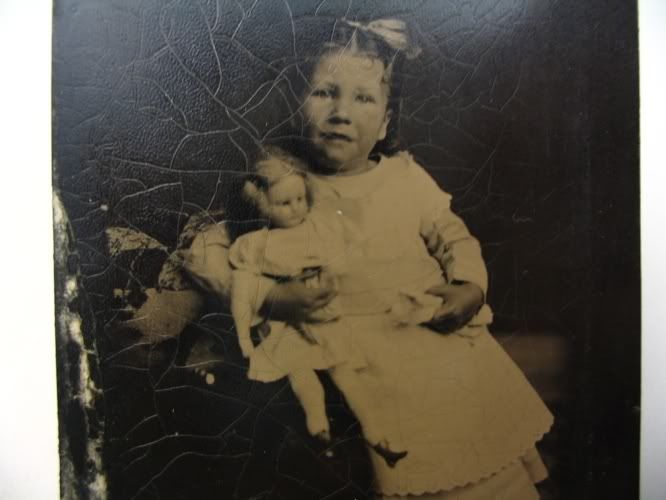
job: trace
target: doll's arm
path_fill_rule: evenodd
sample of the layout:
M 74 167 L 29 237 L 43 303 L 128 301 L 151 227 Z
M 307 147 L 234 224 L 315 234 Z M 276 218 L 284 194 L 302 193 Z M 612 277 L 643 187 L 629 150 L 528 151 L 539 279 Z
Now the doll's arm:
M 254 349 L 250 334 L 250 328 L 260 320 L 258 313 L 264 302 L 268 293 L 275 284 L 273 280 L 246 270 L 233 270 L 232 275 L 231 300 L 231 310 L 238 336 L 241 349 L 245 357 L 248 358 Z

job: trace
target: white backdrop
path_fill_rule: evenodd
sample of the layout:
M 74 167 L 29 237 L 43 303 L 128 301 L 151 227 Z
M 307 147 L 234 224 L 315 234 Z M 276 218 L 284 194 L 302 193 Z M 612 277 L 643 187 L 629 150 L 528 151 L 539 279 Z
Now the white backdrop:
M 666 475 L 664 471 L 666 451 L 666 364 L 663 360 L 666 355 L 666 308 L 662 302 L 665 296 L 664 289 L 666 282 L 666 242 L 664 222 L 666 203 L 663 190 L 666 186 L 664 120 L 666 113 L 666 73 L 664 53 L 665 42 L 664 29 L 666 25 L 666 3 L 662 0 L 640 0 L 639 4 L 641 121 L 641 199 L 643 334 L 642 446 L 641 481 L 641 499 L 646 500 L 657 500 L 666 498 Z
M 0 280 L 2 321 L 0 328 L 0 487 L 0 498 L 13 500 L 58 498 L 57 411 L 55 371 L 51 210 L 50 89 L 51 2 L 47 0 L 0 0 L 0 162 L 4 176 L 0 182 L 0 206 L 2 215 L 0 253 Z

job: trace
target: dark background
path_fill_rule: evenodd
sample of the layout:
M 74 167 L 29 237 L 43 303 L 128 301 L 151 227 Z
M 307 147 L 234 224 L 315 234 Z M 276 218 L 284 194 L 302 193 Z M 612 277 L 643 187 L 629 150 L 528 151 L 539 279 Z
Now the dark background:
M 548 498 L 637 498 L 638 470 L 640 303 L 638 184 L 638 69 L 636 6 L 624 1 L 365 1 L 85 1 L 56 1 L 54 31 L 55 181 L 73 230 L 70 269 L 78 271 L 82 294 L 75 307 L 83 316 L 85 333 L 99 354 L 97 379 L 105 391 L 95 408 L 93 431 L 105 430 L 104 458 L 113 497 L 222 498 L 361 498 L 369 488 L 367 469 L 352 417 L 332 389 L 330 412 L 337 415 L 339 435 L 349 436 L 330 458 L 298 428 L 296 404 L 284 384 L 264 387 L 246 382 L 237 363 L 227 318 L 211 313 L 182 336 L 150 352 L 158 362 L 139 366 L 119 361 L 107 325 L 112 320 L 111 290 L 130 279 L 146 285 L 156 274 L 149 262 L 135 268 L 107 255 L 104 229 L 109 226 L 135 227 L 173 249 L 190 214 L 223 207 L 229 189 L 250 166 L 248 160 L 256 142 L 277 137 L 294 103 L 287 84 L 293 63 L 342 16 L 360 20 L 398 16 L 411 23 L 424 54 L 403 67 L 405 82 L 399 132 L 406 146 L 454 198 L 454 207 L 481 241 L 491 277 L 489 301 L 496 315 L 494 330 L 554 410 L 558 422 L 543 449 L 553 476 L 542 492 Z M 213 338 L 220 360 L 212 388 L 181 364 L 190 346 L 206 336 Z M 61 432 L 81 437 L 78 409 L 65 405 L 61 386 Z M 78 471 L 85 477 L 85 440 L 79 441 Z

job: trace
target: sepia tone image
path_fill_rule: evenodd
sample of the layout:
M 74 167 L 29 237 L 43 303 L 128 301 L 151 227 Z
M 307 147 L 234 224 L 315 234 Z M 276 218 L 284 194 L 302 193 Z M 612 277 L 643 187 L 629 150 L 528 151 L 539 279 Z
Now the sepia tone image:
M 638 66 L 636 6 L 624 1 L 438 0 L 413 1 L 257 0 L 56 0 L 54 9 L 53 68 L 54 142 L 54 212 L 61 495 L 65 498 L 154 499 L 359 499 L 526 500 L 637 498 L 640 406 L 640 302 L 638 156 Z

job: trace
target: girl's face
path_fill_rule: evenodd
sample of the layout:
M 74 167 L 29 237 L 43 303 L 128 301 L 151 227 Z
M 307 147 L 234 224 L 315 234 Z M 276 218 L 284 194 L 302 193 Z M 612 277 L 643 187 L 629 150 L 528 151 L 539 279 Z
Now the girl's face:
M 342 50 L 322 55 L 312 74 L 312 90 L 304 105 L 309 137 L 322 161 L 322 167 L 332 171 L 349 174 L 359 173 L 370 168 L 368 157 L 377 142 L 385 138 L 390 117 L 387 111 L 388 97 L 388 86 L 384 80 L 386 68 L 380 60 L 366 55 Z
M 274 225 L 281 228 L 287 228 L 296 226 L 303 222 L 308 212 L 308 203 L 306 193 L 306 188 L 304 179 L 299 175 L 288 175 L 270 186 L 267 191 L 268 207 L 268 216 Z

